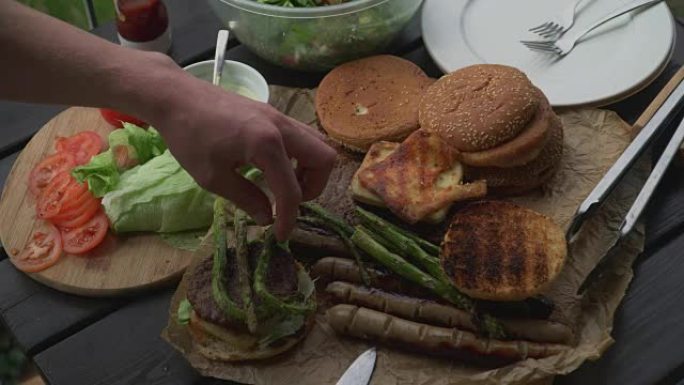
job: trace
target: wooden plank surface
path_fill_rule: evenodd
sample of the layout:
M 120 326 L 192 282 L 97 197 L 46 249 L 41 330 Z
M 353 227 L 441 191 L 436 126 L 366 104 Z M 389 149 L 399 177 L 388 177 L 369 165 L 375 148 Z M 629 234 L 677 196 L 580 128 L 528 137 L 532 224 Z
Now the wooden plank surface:
M 128 299 L 94 299 L 61 293 L 46 287 L 28 278 L 22 273 L 16 270 L 7 259 L 0 263 L 0 276 L 2 280 L 0 287 L 0 316 L 15 337 L 20 347 L 29 354 L 36 353 L 111 312 L 128 301 Z
M 684 234 L 680 234 L 677 238 L 664 247 L 644 259 L 636 268 L 635 277 L 623 302 L 617 313 L 614 328 L 615 343 L 599 361 L 586 364 L 577 371 L 556 381 L 557 385 L 610 384 L 651 385 L 664 378 L 684 362 L 684 353 L 681 348 L 684 344 L 684 281 L 684 259 L 681 252 L 684 247 Z
M 0 186 L 4 186 L 4 183 L 15 161 L 19 154 L 19 152 L 16 152 L 5 157 L 0 160 Z M 0 261 L 7 257 L 6 253 L 0 244 Z
M 30 274 L 32 278 L 61 291 L 88 296 L 109 296 L 122 295 L 176 282 L 193 259 L 195 253 L 171 247 L 156 234 L 151 233 L 121 236 L 115 236 L 110 233 L 102 245 L 85 255 L 77 256 L 64 253 L 58 263 L 43 271 Z M 87 129 L 97 132 L 104 139 L 113 129 L 101 117 L 97 109 L 74 107 L 61 113 L 42 128 L 31 140 L 18 157 L 5 183 L 0 204 L 0 237 L 7 253 L 11 256 L 19 253 L 35 230 L 43 224 L 35 218 L 35 198 L 30 195 L 27 189 L 28 175 L 38 162 L 54 152 L 55 138 L 69 136 Z
M 145 297 L 96 322 L 74 335 L 35 356 L 34 360 L 46 380 L 51 384 L 72 384 L 87 385 L 92 384 L 149 385 L 174 385 L 196 384 L 201 380 L 200 376 L 192 369 L 184 358 L 158 336 L 166 323 L 171 292 L 167 290 Z

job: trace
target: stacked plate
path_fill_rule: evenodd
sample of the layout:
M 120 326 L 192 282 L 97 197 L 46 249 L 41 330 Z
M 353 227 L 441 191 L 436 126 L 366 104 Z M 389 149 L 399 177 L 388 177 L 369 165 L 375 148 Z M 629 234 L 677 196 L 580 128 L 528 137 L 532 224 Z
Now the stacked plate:
M 483 63 L 496 63 L 514 66 L 526 72 L 532 81 L 546 93 L 552 105 L 559 107 L 583 105 L 602 105 L 615 102 L 640 90 L 657 77 L 667 65 L 674 49 L 675 37 L 675 22 L 666 4 L 660 3 L 644 10 L 632 12 L 603 25 L 588 35 L 567 56 L 560 58 L 550 54 L 530 51 L 518 41 L 542 39 L 527 30 L 552 18 L 565 8 L 571 0 L 519 0 L 513 1 L 491 0 L 426 0 L 423 11 L 423 38 L 430 55 L 445 73 L 469 65 Z M 634 0 L 585 0 L 579 5 L 574 28 L 583 29 L 618 7 Z

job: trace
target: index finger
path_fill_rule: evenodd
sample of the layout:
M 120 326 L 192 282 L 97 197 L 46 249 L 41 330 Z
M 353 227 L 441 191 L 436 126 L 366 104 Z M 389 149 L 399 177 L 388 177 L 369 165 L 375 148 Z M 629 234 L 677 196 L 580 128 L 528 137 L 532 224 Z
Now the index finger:
M 314 135 L 309 132 L 311 128 L 297 121 L 290 120 L 287 127 L 282 127 L 284 145 L 289 156 L 297 159 L 297 170 L 300 177 L 301 189 L 304 200 L 311 200 L 320 194 L 326 186 L 328 178 L 334 166 L 337 155 L 336 151 L 323 141 L 318 135 Z
M 271 143 L 262 143 L 264 149 L 255 154 L 251 162 L 263 171 L 268 186 L 275 198 L 276 208 L 275 231 L 276 236 L 279 241 L 285 241 L 295 224 L 298 212 L 298 207 L 301 202 L 302 197 L 302 193 L 289 157 L 287 155 L 284 145 L 280 136 L 274 136 L 274 138 L 270 138 Z

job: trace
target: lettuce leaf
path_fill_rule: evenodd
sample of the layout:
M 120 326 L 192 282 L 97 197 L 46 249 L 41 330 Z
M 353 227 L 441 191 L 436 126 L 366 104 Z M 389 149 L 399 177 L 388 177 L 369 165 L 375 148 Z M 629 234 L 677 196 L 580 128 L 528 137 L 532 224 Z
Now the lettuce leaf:
M 204 246 L 211 237 L 208 237 L 208 229 L 204 228 L 204 229 L 186 231 L 169 233 L 160 233 L 162 240 L 172 247 L 179 249 L 193 252 L 197 251 Z
M 192 306 L 188 299 L 183 299 L 180 303 L 177 312 L 177 320 L 179 324 L 184 325 L 189 324 L 191 318 L 191 314 L 193 310 Z
M 120 173 L 138 164 L 143 164 L 153 158 L 162 154 L 166 149 L 166 145 L 157 131 L 152 127 L 145 129 L 129 123 L 124 123 L 123 128 L 112 131 L 108 137 L 109 149 L 102 153 L 92 158 L 88 164 L 77 167 L 72 171 L 72 175 L 80 182 L 87 181 L 90 191 L 97 197 L 102 197 L 108 192 L 114 190 L 120 181 Z
M 116 189 L 104 195 L 102 204 L 115 232 L 136 232 L 140 231 L 163 232 L 174 232 L 197 229 L 208 228 L 212 223 L 214 195 L 201 188 L 187 172 L 183 169 L 167 149 L 162 155 L 153 158 L 149 161 L 122 174 Z
M 109 191 L 110 191 L 119 183 L 120 175 L 111 150 L 108 150 L 93 157 L 88 164 L 77 167 L 72 171 L 72 175 L 81 183 L 87 181 L 89 190 L 97 197 L 101 197 Z

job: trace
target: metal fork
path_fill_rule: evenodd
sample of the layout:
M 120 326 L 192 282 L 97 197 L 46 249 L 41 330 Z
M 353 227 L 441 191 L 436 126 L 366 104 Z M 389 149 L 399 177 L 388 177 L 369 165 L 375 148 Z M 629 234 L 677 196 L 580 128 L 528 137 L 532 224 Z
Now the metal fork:
M 562 57 L 568 54 L 575 46 L 578 41 L 587 34 L 603 24 L 624 14 L 639 8 L 651 6 L 664 0 L 639 0 L 628 4 L 615 10 L 583 30 L 570 35 L 567 34 L 557 40 L 535 41 L 521 41 L 525 46 L 532 50 L 555 54 Z
M 572 27 L 574 23 L 577 8 L 583 0 L 575 0 L 570 4 L 551 20 L 537 26 L 529 29 L 529 31 L 537 34 L 545 38 L 550 38 L 559 35 L 561 35 Z

